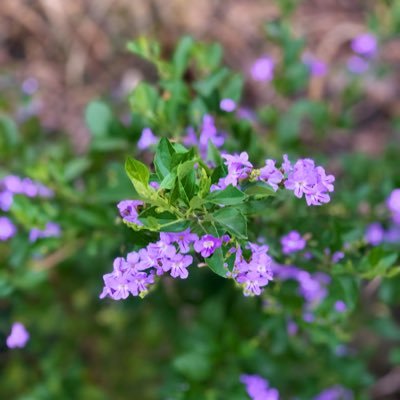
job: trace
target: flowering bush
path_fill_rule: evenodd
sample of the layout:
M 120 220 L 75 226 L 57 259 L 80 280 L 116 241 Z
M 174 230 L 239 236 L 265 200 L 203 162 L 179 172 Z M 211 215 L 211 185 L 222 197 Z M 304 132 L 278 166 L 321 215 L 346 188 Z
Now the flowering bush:
M 60 136 L 43 128 L 35 115 L 14 111 L 11 102 L 0 116 L 0 334 L 1 398 L 40 399 L 104 399 L 109 398 L 190 399 L 333 399 L 397 398 L 397 388 L 388 393 L 381 389 L 388 370 L 391 377 L 400 362 L 398 314 L 399 294 L 400 183 L 397 171 L 399 146 L 394 139 L 377 159 L 354 151 L 347 140 L 356 126 L 357 104 L 367 94 L 362 75 L 380 76 L 379 39 L 371 33 L 357 35 L 345 45 L 350 58 L 328 64 L 307 49 L 305 41 L 293 36 L 288 19 L 283 18 L 265 25 L 268 38 L 278 51 L 256 56 L 244 73 L 234 72 L 222 64 L 222 48 L 217 44 L 204 44 L 183 36 L 170 57 L 164 57 L 158 43 L 142 38 L 128 44 L 128 49 L 157 68 L 158 82 L 141 81 L 128 97 L 131 110 L 128 116 L 104 100 L 94 100 L 86 107 L 85 118 L 92 138 L 86 154 L 78 156 Z M 345 81 L 337 98 L 316 99 L 305 91 L 312 83 L 338 73 Z M 258 89 L 272 92 L 271 102 L 254 106 L 246 91 L 254 83 Z

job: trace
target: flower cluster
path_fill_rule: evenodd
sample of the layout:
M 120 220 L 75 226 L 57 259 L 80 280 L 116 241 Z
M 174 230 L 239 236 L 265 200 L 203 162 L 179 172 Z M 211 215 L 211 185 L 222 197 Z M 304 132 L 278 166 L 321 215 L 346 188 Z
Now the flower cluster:
M 311 273 L 293 266 L 273 264 L 272 269 L 277 279 L 284 280 L 292 279 L 297 281 L 299 285 L 299 293 L 304 299 L 306 303 L 305 308 L 305 315 L 310 316 L 310 310 L 321 302 L 327 295 L 327 286 L 330 282 L 330 277 L 326 274 L 321 272 Z
M 239 380 L 245 385 L 247 393 L 252 400 L 279 400 L 279 393 L 277 389 L 269 387 L 268 381 L 258 375 L 242 375 Z
M 186 279 L 189 273 L 188 268 L 193 262 L 193 257 L 188 254 L 193 246 L 194 251 L 198 253 L 205 258 L 211 256 L 222 244 L 222 239 L 216 238 L 210 235 L 205 235 L 201 237 L 191 232 L 189 228 L 181 232 L 164 232 L 160 233 L 160 240 L 154 243 L 150 243 L 147 247 L 139 250 L 128 253 L 126 258 L 119 257 L 114 260 L 113 269 L 112 273 L 105 274 L 103 278 L 105 286 L 100 296 L 102 298 L 108 296 L 115 300 L 125 299 L 130 295 L 143 297 L 147 293 L 150 285 L 155 284 L 155 276 L 160 276 L 169 273 L 171 277 L 175 278 Z
M 34 181 L 29 178 L 21 178 L 17 176 L 13 175 L 8 175 L 0 180 L 0 209 L 4 211 L 8 211 L 11 207 L 13 202 L 13 195 L 18 194 L 24 195 L 28 197 L 41 197 L 46 198 L 53 197 L 54 195 L 53 191 L 44 185 L 38 182 Z
M 215 147 L 220 148 L 224 144 L 225 140 L 224 135 L 219 132 L 216 128 L 214 118 L 210 115 L 206 114 L 203 118 L 202 123 L 200 130 L 200 134 L 198 139 L 195 130 L 190 126 L 187 131 L 187 135 L 183 139 L 184 145 L 189 146 L 198 146 L 200 154 L 203 158 L 206 158 L 208 149 L 209 140 Z M 229 110 L 232 106 L 231 102 L 227 105 L 225 101 L 222 105 L 222 107 L 228 105 Z
M 7 337 L 6 342 L 8 348 L 21 348 L 25 347 L 25 346 L 28 341 L 30 336 L 28 332 L 23 324 L 19 322 L 15 322 L 12 326 L 10 335 Z
M 279 184 L 288 190 L 293 191 L 294 195 L 299 198 L 305 197 L 307 205 L 312 206 L 321 205 L 330 201 L 330 197 L 329 193 L 334 191 L 334 187 L 333 183 L 335 179 L 333 175 L 327 175 L 324 168 L 320 166 L 316 166 L 313 160 L 309 159 L 299 159 L 293 165 L 285 154 L 281 168 L 277 168 L 275 160 L 267 159 L 265 162 L 265 166 L 258 170 L 253 169 L 253 167 L 246 152 L 234 155 L 226 154 L 222 155 L 228 170 L 228 174 L 225 178 L 221 178 L 217 184 L 212 185 L 211 191 L 226 189 L 227 185 L 238 186 L 242 181 L 255 179 L 262 182 L 269 184 L 274 191 L 278 190 Z
M 272 258 L 267 254 L 268 250 L 268 246 L 264 245 L 258 245 L 253 243 L 249 243 L 248 247 L 251 252 L 251 255 L 248 261 L 244 258 L 243 253 L 240 247 L 234 250 L 236 254 L 233 271 L 229 274 L 236 280 L 236 282 L 243 286 L 243 291 L 245 296 L 258 295 L 262 294 L 262 289 L 271 281 L 273 280 L 272 265 Z

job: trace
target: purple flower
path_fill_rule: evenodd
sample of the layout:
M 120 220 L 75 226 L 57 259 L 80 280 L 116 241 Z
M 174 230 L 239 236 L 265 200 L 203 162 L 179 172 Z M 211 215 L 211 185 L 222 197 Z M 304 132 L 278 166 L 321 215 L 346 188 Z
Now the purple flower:
M 36 78 L 30 77 L 29 77 L 22 82 L 21 88 L 24 93 L 28 95 L 32 95 L 38 90 L 39 86 L 38 80 Z
M 193 260 L 192 256 L 188 255 L 176 254 L 173 258 L 166 260 L 163 264 L 163 269 L 165 272 L 170 271 L 171 276 L 174 278 L 180 277 L 181 279 L 185 279 L 188 277 L 188 273 L 187 268 L 192 264 Z
M 160 184 L 158 182 L 154 181 L 153 181 L 149 183 L 149 186 L 156 190 L 158 190 L 160 186 Z
M 144 150 L 148 148 L 153 145 L 157 144 L 158 143 L 158 139 L 153 133 L 150 128 L 144 128 L 142 131 L 141 136 L 137 144 L 138 149 L 140 150 Z
M 337 312 L 342 313 L 346 311 L 347 309 L 347 305 L 341 300 L 339 300 L 335 302 L 334 307 Z
M 374 56 L 377 51 L 377 45 L 378 45 L 376 36 L 371 33 L 366 33 L 359 35 L 352 40 L 351 45 L 352 50 L 356 53 L 363 56 L 370 57 Z
M 285 153 L 283 156 L 283 160 L 284 160 L 282 164 L 282 168 L 285 174 L 289 174 L 289 172 L 291 172 L 293 168 L 292 164 L 289 159 L 287 155 Z
M 391 192 L 391 193 L 387 200 L 387 206 L 390 211 L 392 214 L 393 221 L 398 224 L 400 224 L 400 189 L 396 189 Z
M 246 390 L 248 394 L 252 400 L 279 400 L 279 392 L 274 388 L 270 388 L 267 380 L 258 375 L 242 375 L 239 380 L 246 386 Z
M 384 230 L 381 224 L 377 222 L 370 224 L 367 228 L 364 236 L 367 243 L 373 246 L 376 246 L 383 242 L 384 236 Z
M 56 223 L 52 222 L 48 222 L 43 230 L 41 230 L 37 228 L 32 228 L 30 231 L 29 236 L 29 240 L 30 242 L 34 242 L 40 238 L 59 237 L 61 234 L 61 230 L 60 226 Z
M 354 74 L 355 74 L 359 75 L 364 73 L 368 70 L 369 66 L 369 65 L 368 61 L 358 56 L 350 56 L 347 62 L 347 66 L 348 70 Z
M 142 225 L 142 224 L 138 219 L 138 207 L 143 205 L 143 202 L 138 200 L 123 200 L 118 203 L 117 206 L 119 210 L 120 214 L 124 221 L 136 224 L 137 225 Z
M 275 161 L 269 159 L 265 161 L 265 167 L 264 167 L 260 169 L 260 174 L 259 179 L 265 181 L 272 187 L 274 191 L 277 191 L 279 183 L 281 183 L 283 179 L 283 175 L 281 171 L 275 166 Z
M 326 75 L 328 68 L 327 64 L 323 61 L 314 57 L 314 56 L 308 53 L 305 53 L 303 57 L 303 61 L 306 66 L 308 66 L 311 75 L 317 77 Z
M 4 217 L 0 217 L 0 241 L 4 241 L 9 239 L 15 235 L 17 230 L 15 226 L 9 218 L 2 216 Z
M 212 255 L 215 251 L 217 248 L 221 247 L 222 243 L 221 239 L 220 239 L 208 234 L 206 234 L 194 242 L 194 250 L 198 253 L 200 253 L 202 257 L 206 258 Z
M 242 152 L 240 155 L 236 154 L 233 155 L 225 154 L 221 156 L 226 159 L 225 164 L 228 168 L 228 174 L 225 179 L 225 184 L 227 185 L 231 184 L 236 187 L 239 179 L 244 179 L 248 177 L 250 173 L 253 166 L 249 161 L 249 158 L 247 152 Z
M 345 388 L 339 385 L 336 385 L 326 389 L 319 394 L 312 399 L 314 400 L 352 400 L 353 396 L 352 392 Z
M 179 247 L 181 253 L 185 254 L 189 252 L 190 250 L 190 245 L 196 241 L 198 240 L 198 236 L 190 231 L 190 228 L 188 228 L 184 231 L 180 232 L 161 233 L 160 238 L 163 240 L 168 241 L 168 243 L 177 243 Z
M 0 180 L 0 188 L 13 194 L 21 194 L 25 195 L 29 197 L 37 197 L 35 196 L 44 197 L 52 197 L 54 194 L 54 192 L 43 184 L 34 181 L 29 178 L 25 178 L 21 179 L 20 177 L 13 175 L 9 175 Z
M 10 335 L 7 337 L 6 342 L 8 348 L 21 348 L 25 347 L 25 346 L 28 341 L 30 336 L 28 332 L 23 324 L 19 322 L 15 322 L 12 326 Z
M 342 251 L 337 251 L 332 254 L 332 261 L 333 263 L 337 263 L 346 256 L 345 255 Z
M 263 57 L 255 61 L 251 68 L 251 74 L 252 78 L 256 81 L 264 82 L 268 82 L 272 80 L 274 76 L 274 63 L 272 59 L 268 57 Z
M 289 320 L 287 323 L 287 331 L 289 336 L 295 336 L 297 334 L 298 330 L 298 326 L 293 320 Z
M 391 226 L 385 233 L 384 237 L 384 241 L 388 243 L 400 243 L 400 227 L 397 223 L 397 225 Z
M 228 185 L 226 185 L 225 180 L 225 178 L 220 178 L 217 184 L 212 184 L 210 188 L 210 192 L 216 191 L 217 190 L 221 190 L 225 189 Z
M 13 194 L 7 190 L 0 192 L 0 210 L 7 212 L 11 208 L 13 201 Z
M 306 240 L 296 231 L 291 231 L 286 235 L 281 238 L 282 252 L 285 254 L 290 254 L 304 249 L 306 245 Z
M 235 101 L 229 98 L 224 98 L 226 99 L 222 99 L 220 103 L 220 109 L 227 112 L 231 112 L 235 110 L 236 109 L 236 105 Z
M 211 116 L 206 114 L 203 118 L 200 133 L 199 144 L 200 150 L 202 155 L 206 156 L 209 140 L 217 148 L 221 147 L 225 143 L 225 138 L 219 134 L 217 129 L 215 125 L 214 118 Z

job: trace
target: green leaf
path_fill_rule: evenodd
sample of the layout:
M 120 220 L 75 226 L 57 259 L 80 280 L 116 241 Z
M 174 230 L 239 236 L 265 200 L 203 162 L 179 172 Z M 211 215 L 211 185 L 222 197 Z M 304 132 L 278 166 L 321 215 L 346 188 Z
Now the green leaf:
M 4 142 L 10 145 L 14 145 L 18 143 L 20 138 L 18 128 L 16 124 L 12 119 L 5 115 L 0 115 L 0 144 L 1 146 Z
M 173 189 L 176 179 L 177 176 L 175 172 L 171 172 L 166 176 L 165 177 L 160 184 L 160 189 Z
M 172 157 L 176 152 L 171 144 L 168 139 L 162 138 L 159 143 L 157 147 L 154 160 L 154 164 L 157 174 L 161 180 L 165 178 L 171 171 L 172 167 Z
M 250 183 L 245 189 L 245 193 L 250 196 L 255 196 L 258 198 L 263 198 L 271 196 L 276 196 L 276 192 L 273 190 L 271 186 L 263 182 L 257 182 L 253 183 Z
M 221 248 L 218 248 L 211 257 L 205 259 L 206 262 L 209 267 L 213 272 L 222 277 L 226 278 L 226 275 L 227 271 L 224 267 L 224 261 L 223 254 Z
M 91 166 L 91 162 L 90 159 L 86 158 L 76 158 L 72 160 L 67 164 L 66 165 L 64 171 L 64 178 L 66 182 L 70 181 L 80 176 Z
M 173 64 L 175 68 L 174 72 L 176 77 L 181 77 L 185 71 L 187 67 L 191 52 L 193 48 L 194 44 L 193 39 L 189 36 L 184 36 L 178 44 L 173 56 Z
M 150 174 L 149 170 L 147 166 L 141 162 L 130 157 L 128 157 L 127 161 L 126 159 L 125 169 L 128 175 L 131 180 L 136 180 L 142 183 L 147 185 L 149 180 Z
M 154 40 L 150 40 L 145 37 L 141 37 L 136 40 L 129 42 L 127 45 L 127 49 L 131 52 L 138 55 L 143 58 L 148 60 L 152 62 L 156 62 L 160 56 L 160 46 L 158 42 Z
M 239 101 L 242 93 L 243 83 L 243 78 L 241 75 L 237 74 L 232 74 L 232 75 L 224 86 L 222 87 L 221 92 L 221 98 L 229 98 L 237 102 Z
M 243 203 L 247 197 L 246 194 L 230 184 L 226 189 L 222 190 L 218 190 L 210 193 L 209 195 L 205 197 L 205 200 L 210 203 L 216 204 L 227 205 L 234 205 Z
M 141 197 L 145 198 L 149 196 L 150 191 L 148 185 L 150 173 L 147 167 L 142 163 L 132 158 L 127 158 L 125 165 L 125 169 L 128 176 L 132 182 L 137 192 Z
M 108 132 L 113 119 L 112 113 L 109 107 L 103 102 L 96 100 L 89 103 L 85 110 L 85 120 L 87 125 L 93 136 L 98 137 L 102 137 L 106 136 Z
M 129 99 L 132 111 L 141 115 L 151 120 L 155 117 L 156 110 L 158 101 L 158 94 L 155 88 L 144 82 L 140 82 L 136 87 L 131 95 Z
M 212 218 L 229 232 L 236 237 L 240 239 L 247 239 L 247 221 L 243 214 L 237 209 L 232 207 L 226 207 L 217 211 L 212 214 Z

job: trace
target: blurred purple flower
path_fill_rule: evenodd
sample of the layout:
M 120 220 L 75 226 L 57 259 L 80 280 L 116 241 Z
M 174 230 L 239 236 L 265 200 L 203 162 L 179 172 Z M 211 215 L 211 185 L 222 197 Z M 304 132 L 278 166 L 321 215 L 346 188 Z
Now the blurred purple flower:
M 345 388 L 339 385 L 336 385 L 326 389 L 319 394 L 312 399 L 314 400 L 352 400 L 353 396 L 352 392 Z
M 252 400 L 279 400 L 279 392 L 274 388 L 270 388 L 267 380 L 258 375 L 241 375 L 240 380 L 246 387 L 246 391 Z
M 304 64 L 308 66 L 311 75 L 314 76 L 318 77 L 319 76 L 323 76 L 327 74 L 328 68 L 327 64 L 323 61 L 317 58 L 309 53 L 305 53 L 302 58 L 304 63 Z
M 272 80 L 274 76 L 274 63 L 272 59 L 268 57 L 262 57 L 255 61 L 251 68 L 251 74 L 252 78 L 256 81 L 264 82 L 268 82 Z
M 32 95 L 37 91 L 39 87 L 39 83 L 37 79 L 32 77 L 29 77 L 22 82 L 21 88 L 24 93 L 28 95 Z
M 355 74 L 359 75 L 365 73 L 369 68 L 369 62 L 364 59 L 358 56 L 350 56 L 347 62 L 347 67 L 349 71 Z
M 346 303 L 341 300 L 339 300 L 335 302 L 334 307 L 337 312 L 342 313 L 346 311 L 347 311 L 347 307 Z
M 29 233 L 29 240 L 30 242 L 34 242 L 40 238 L 59 237 L 61 234 L 61 230 L 60 226 L 56 223 L 52 222 L 48 222 L 43 230 L 36 228 L 32 228 Z
M 289 336 L 295 336 L 297 334 L 298 330 L 298 326 L 293 320 L 289 320 L 287 323 L 287 331 Z
M 0 210 L 7 212 L 11 208 L 13 201 L 13 194 L 7 190 L 0 192 Z
M 400 189 L 396 189 L 392 191 L 387 200 L 387 206 L 390 211 L 392 214 L 393 221 L 398 224 L 400 224 Z
M 236 109 L 236 105 L 235 101 L 229 98 L 224 98 L 226 99 L 222 99 L 220 103 L 220 109 L 227 112 L 231 112 L 235 110 Z
M 352 50 L 356 53 L 363 56 L 370 57 L 374 56 L 376 54 L 378 45 L 376 36 L 371 33 L 365 33 L 359 35 L 352 40 L 351 45 Z
M 11 220 L 7 217 L 2 216 L 1 218 L 0 216 L 0 241 L 5 241 L 9 239 L 15 235 L 17 231 L 15 226 Z
M 285 254 L 290 254 L 304 249 L 306 245 L 306 240 L 301 236 L 299 232 L 295 231 L 291 231 L 286 235 L 281 238 L 282 252 Z
M 158 143 L 158 139 L 153 133 L 150 128 L 144 128 L 142 131 L 141 136 L 137 144 L 138 149 L 140 150 L 144 150 L 148 148 L 153 145 L 157 144 Z
M 381 224 L 377 222 L 370 224 L 367 228 L 365 234 L 365 238 L 366 242 L 373 246 L 376 246 L 383 242 L 384 236 L 384 230 Z
M 10 335 L 7 337 L 6 342 L 8 348 L 21 348 L 25 347 L 25 346 L 28 341 L 30 336 L 28 332 L 23 324 L 19 322 L 15 322 L 12 326 Z
M 342 259 L 344 258 L 345 254 L 341 251 L 337 251 L 332 254 L 332 261 L 333 263 L 337 263 Z

